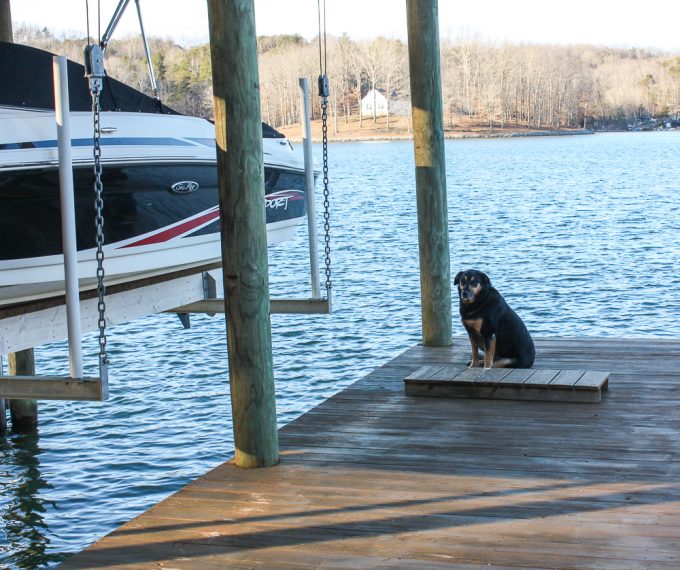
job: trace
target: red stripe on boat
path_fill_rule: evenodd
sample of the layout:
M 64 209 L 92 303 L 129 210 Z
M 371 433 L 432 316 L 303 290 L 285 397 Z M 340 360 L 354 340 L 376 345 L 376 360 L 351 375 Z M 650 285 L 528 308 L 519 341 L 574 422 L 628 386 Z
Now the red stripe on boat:
M 197 228 L 202 225 L 215 220 L 219 218 L 219 210 L 215 210 L 194 218 L 183 223 L 140 240 L 123 246 L 125 248 L 153 244 L 161 243 L 172 239 Z

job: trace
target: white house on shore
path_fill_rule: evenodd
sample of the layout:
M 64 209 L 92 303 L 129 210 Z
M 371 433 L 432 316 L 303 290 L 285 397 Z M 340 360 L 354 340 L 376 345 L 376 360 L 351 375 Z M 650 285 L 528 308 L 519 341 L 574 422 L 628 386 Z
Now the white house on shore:
M 382 116 L 387 115 L 388 109 L 388 102 L 385 96 L 378 90 L 370 89 L 361 101 L 361 111 L 363 116 L 373 116 L 373 110 L 375 104 L 375 116 Z
M 375 100 L 376 116 L 384 116 L 388 114 L 388 101 L 384 94 L 378 90 L 371 89 L 361 100 L 361 112 L 364 117 L 373 116 L 373 106 Z M 389 105 L 389 115 L 409 116 L 410 112 L 410 102 L 407 100 L 393 98 Z

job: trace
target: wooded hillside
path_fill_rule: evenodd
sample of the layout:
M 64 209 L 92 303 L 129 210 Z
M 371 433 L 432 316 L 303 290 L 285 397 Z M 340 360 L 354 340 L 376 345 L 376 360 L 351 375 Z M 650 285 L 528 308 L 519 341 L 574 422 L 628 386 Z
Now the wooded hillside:
M 680 114 L 680 56 L 633 49 L 628 50 L 587 46 L 526 45 L 491 43 L 475 37 L 442 42 L 442 71 L 445 125 L 451 128 L 463 121 L 483 122 L 492 129 L 519 126 L 538 128 L 584 127 L 600 129 L 650 124 L 650 119 L 677 119 Z M 360 100 L 372 87 L 384 94 L 389 100 L 389 112 L 383 120 L 388 130 L 395 112 L 407 113 L 409 93 L 406 45 L 398 40 L 379 38 L 368 41 L 356 41 L 345 36 L 328 39 L 328 72 L 331 84 L 330 121 L 358 120 L 359 125 L 377 118 L 361 114 Z M 314 87 L 319 73 L 319 51 L 317 42 L 309 42 L 298 36 L 259 37 L 261 89 L 263 120 L 275 127 L 299 122 L 299 98 L 298 77 L 307 76 Z M 169 40 L 151 38 L 149 44 L 163 102 L 181 112 L 210 118 L 212 114 L 211 70 L 208 44 L 183 49 Z M 110 75 L 147 93 L 151 92 L 141 38 L 125 38 L 111 41 L 106 54 L 106 68 Z M 81 62 L 85 39 L 55 38 L 48 30 L 20 27 L 15 32 L 15 41 L 46 49 Z M 315 116 L 320 114 L 318 98 L 313 96 Z

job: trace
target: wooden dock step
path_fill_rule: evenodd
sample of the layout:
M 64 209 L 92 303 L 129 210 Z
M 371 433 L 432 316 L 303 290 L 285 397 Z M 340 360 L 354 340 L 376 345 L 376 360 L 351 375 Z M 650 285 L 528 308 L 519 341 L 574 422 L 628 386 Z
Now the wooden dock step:
M 466 368 L 461 366 L 426 365 L 415 371 L 404 379 L 406 396 L 473 398 L 531 400 L 596 403 L 601 401 L 602 391 L 608 389 L 609 372 L 587 370 L 506 369 L 508 368 Z

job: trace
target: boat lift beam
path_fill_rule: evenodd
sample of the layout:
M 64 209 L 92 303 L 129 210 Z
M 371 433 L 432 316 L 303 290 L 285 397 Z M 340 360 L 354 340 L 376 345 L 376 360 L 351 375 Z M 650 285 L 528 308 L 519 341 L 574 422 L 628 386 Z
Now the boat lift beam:
M 107 304 L 106 319 L 108 325 L 122 324 L 159 312 L 224 314 L 224 299 L 215 297 L 217 280 L 221 278 L 221 268 L 216 264 L 187 269 L 130 282 L 112 283 L 107 284 Z M 67 337 L 67 311 L 63 296 L 24 303 L 16 307 L 0 307 L 0 355 L 60 341 Z M 97 378 L 70 378 L 50 376 L 0 376 L 0 399 L 67 400 L 101 400 L 105 398 Z M 328 300 L 324 299 L 271 299 L 270 304 L 272 314 L 329 314 Z M 80 292 L 80 307 L 82 330 L 86 333 L 97 331 L 98 310 L 95 290 Z
M 327 299 L 270 299 L 270 314 L 330 314 L 329 304 Z M 213 298 L 199 301 L 190 304 L 175 308 L 168 312 L 183 314 L 198 313 L 217 314 L 221 314 L 225 313 L 225 298 Z
M 147 278 L 134 282 L 110 283 L 107 287 L 107 301 L 106 320 L 109 325 L 125 323 L 178 306 L 203 299 L 205 278 L 203 271 L 216 269 L 214 265 L 209 267 L 199 267 Z M 67 335 L 67 310 L 63 296 L 26 302 L 15 307 L 0 307 L 0 355 L 63 340 Z M 71 378 L 52 376 L 0 376 L 0 399 L 67 400 L 106 400 L 105 384 L 98 377 Z M 82 330 L 87 333 L 97 331 L 98 311 L 96 291 L 88 290 L 80 293 L 80 307 Z
M 15 400 L 23 399 L 34 400 L 101 401 L 108 399 L 108 389 L 99 377 L 69 378 L 57 376 L 0 376 L 0 398 Z

